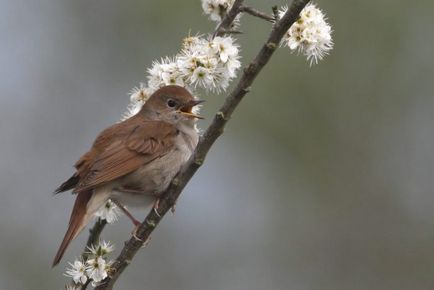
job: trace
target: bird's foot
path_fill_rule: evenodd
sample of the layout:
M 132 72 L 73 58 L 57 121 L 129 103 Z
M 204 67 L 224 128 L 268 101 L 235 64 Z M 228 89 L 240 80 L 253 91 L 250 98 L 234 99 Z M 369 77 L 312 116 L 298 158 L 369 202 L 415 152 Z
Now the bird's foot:
M 112 199 L 112 202 L 116 204 L 121 210 L 132 222 L 136 228 L 142 223 L 139 221 L 127 210 L 125 206 L 115 199 Z
M 141 223 L 137 224 L 136 224 L 134 229 L 133 230 L 131 234 L 132 234 L 132 235 L 137 241 L 144 242 L 143 240 L 138 237 L 137 236 L 137 232 L 139 228 L 140 224 Z
M 150 244 L 151 238 L 152 237 L 148 237 L 141 247 L 141 248 L 145 248 L 146 247 Z
M 131 233 L 135 240 L 136 240 L 143 243 L 141 247 L 142 248 L 144 248 L 149 245 L 150 241 L 151 241 L 151 237 L 148 237 L 145 241 L 137 236 L 137 232 L 140 225 L 141 224 L 138 224 Z
M 160 200 L 158 197 L 154 202 L 153 206 L 153 210 L 158 217 L 162 217 L 161 216 L 158 211 Z

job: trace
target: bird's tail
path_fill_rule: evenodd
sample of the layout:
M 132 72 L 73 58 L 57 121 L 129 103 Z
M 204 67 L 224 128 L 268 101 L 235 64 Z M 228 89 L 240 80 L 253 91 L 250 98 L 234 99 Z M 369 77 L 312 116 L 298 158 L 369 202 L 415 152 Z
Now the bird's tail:
M 108 196 L 101 194 L 96 194 L 92 191 L 87 191 L 78 193 L 75 202 L 71 215 L 68 228 L 66 233 L 55 257 L 53 261 L 52 267 L 56 266 L 60 261 L 66 250 L 71 241 L 76 237 L 87 224 L 92 217 L 96 210 L 98 210 L 107 200 Z

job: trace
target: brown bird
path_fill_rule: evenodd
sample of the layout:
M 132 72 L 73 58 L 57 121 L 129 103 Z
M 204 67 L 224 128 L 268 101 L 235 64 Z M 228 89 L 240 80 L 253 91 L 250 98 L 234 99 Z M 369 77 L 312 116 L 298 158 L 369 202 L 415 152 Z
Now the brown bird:
M 77 195 L 70 219 L 67 231 L 53 262 L 53 267 L 59 263 L 68 245 L 80 232 L 87 224 L 98 209 L 110 199 L 116 203 L 122 210 L 127 211 L 122 205 L 135 206 L 145 206 L 158 199 L 159 195 L 167 188 L 171 180 L 190 157 L 198 142 L 198 134 L 195 128 L 196 119 L 202 118 L 192 112 L 192 108 L 202 102 L 194 98 L 185 88 L 177 86 L 167 86 L 158 90 L 153 94 L 136 115 L 122 122 L 116 124 L 102 131 L 94 142 L 90 150 L 75 163 L 76 172 L 54 192 L 59 193 L 72 189 Z M 136 226 L 140 223 L 126 212 Z

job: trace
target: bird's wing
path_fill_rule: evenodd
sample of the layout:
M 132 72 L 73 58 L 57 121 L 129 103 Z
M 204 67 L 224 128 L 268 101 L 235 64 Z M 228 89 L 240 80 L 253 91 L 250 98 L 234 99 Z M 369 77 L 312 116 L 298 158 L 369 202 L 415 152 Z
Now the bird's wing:
M 132 172 L 142 166 L 166 154 L 173 148 L 176 134 L 178 134 L 178 130 L 174 126 L 164 122 L 158 121 L 143 121 L 131 128 L 130 133 L 122 137 L 116 136 L 110 140 L 105 140 L 107 146 L 98 152 L 92 162 L 85 162 L 78 168 L 83 167 L 84 174 L 74 192 L 80 192 L 95 188 L 96 186 L 100 186 Z M 83 158 L 86 159 L 84 154 Z

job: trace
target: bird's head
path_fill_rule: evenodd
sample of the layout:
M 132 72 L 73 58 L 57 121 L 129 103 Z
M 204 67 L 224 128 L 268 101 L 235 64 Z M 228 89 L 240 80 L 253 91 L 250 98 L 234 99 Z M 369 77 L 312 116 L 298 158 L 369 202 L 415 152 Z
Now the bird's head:
M 174 124 L 181 123 L 189 123 L 194 124 L 197 119 L 204 119 L 194 112 L 194 107 L 203 102 L 203 100 L 196 99 L 188 90 L 183 87 L 174 85 L 170 85 L 161 88 L 154 92 L 144 105 L 140 113 L 152 119 L 159 120 Z

